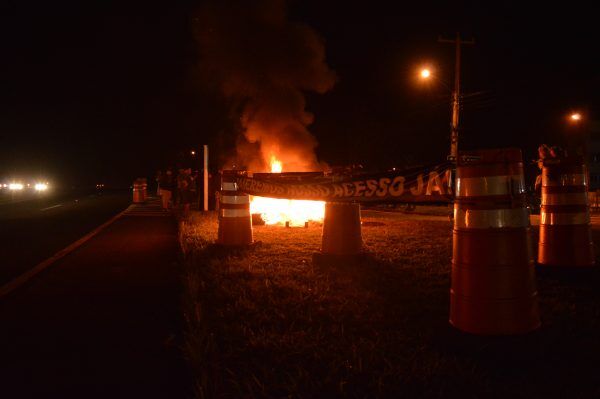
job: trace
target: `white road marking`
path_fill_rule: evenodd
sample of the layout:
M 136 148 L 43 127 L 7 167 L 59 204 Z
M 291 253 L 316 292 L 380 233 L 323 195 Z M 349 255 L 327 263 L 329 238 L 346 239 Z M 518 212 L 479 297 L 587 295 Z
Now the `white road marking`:
M 3 286 L 0 287 L 0 298 L 8 294 L 17 289 L 39 273 L 57 261 L 73 251 L 82 245 L 124 215 L 130 208 L 129 206 L 128 208 L 118 214 L 86 235 L 55 254 L 49 258 L 41 262 L 31 269 L 23 274 L 15 278 Z
M 57 205 L 56 205 L 49 207 L 41 209 L 40 211 L 44 211 L 55 208 L 63 206 L 63 204 L 59 204 Z

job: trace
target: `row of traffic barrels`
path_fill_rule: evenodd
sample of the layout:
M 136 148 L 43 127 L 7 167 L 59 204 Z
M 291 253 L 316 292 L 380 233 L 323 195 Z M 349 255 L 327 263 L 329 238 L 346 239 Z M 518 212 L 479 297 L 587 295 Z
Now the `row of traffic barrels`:
M 456 193 L 454 209 L 453 248 L 450 299 L 450 323 L 460 330 L 475 334 L 492 335 L 508 335 L 525 333 L 534 330 L 540 326 L 531 230 L 524 179 L 522 156 L 520 149 L 496 149 L 460 153 L 456 171 Z M 538 263 L 542 266 L 586 267 L 595 265 L 587 194 L 587 178 L 583 162 L 579 157 L 545 161 L 543 169 Z M 252 226 L 249 196 L 238 190 L 236 179 L 246 173 L 242 171 L 223 171 L 220 200 L 218 243 L 235 247 L 252 244 Z M 327 202 L 325 210 L 322 243 L 322 254 L 343 259 L 362 255 L 362 243 L 359 204 Z
M 517 148 L 461 152 L 457 163 L 454 213 L 453 250 L 450 301 L 450 323 L 462 331 L 487 335 L 507 335 L 524 333 L 534 330 L 540 326 L 535 273 L 535 265 L 521 151 Z M 542 195 L 540 219 L 540 237 L 538 247 L 538 264 L 542 267 L 590 267 L 595 263 L 587 197 L 587 176 L 583 160 L 579 157 L 545 160 L 542 172 Z

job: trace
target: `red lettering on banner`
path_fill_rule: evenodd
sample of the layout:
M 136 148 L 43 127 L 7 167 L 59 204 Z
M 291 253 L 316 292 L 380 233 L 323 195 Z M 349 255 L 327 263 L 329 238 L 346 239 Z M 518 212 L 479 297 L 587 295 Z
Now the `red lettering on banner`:
M 320 185 L 318 185 L 314 187 L 314 196 L 318 198 L 322 197 L 323 195 L 323 187 Z
M 452 170 L 448 168 L 445 172 L 441 182 L 443 188 L 445 188 L 445 192 L 441 193 L 443 194 L 452 195 L 453 193 L 451 185 Z
M 392 196 L 400 196 L 402 195 L 404 191 L 404 187 L 405 177 L 401 176 L 396 176 L 393 180 L 389 188 L 389 191 Z
M 379 181 L 379 188 L 376 192 L 376 196 L 382 197 L 386 195 L 388 190 L 388 186 L 391 182 L 391 179 L 387 178 L 381 178 Z
M 292 199 L 320 200 L 325 201 L 336 198 L 353 199 L 363 198 L 362 201 L 367 201 L 376 197 L 381 200 L 398 201 L 410 201 L 410 198 L 404 198 L 407 194 L 417 197 L 425 201 L 424 196 L 428 196 L 430 201 L 450 201 L 453 190 L 451 186 L 451 169 L 446 168 L 441 170 L 438 169 L 416 175 L 411 173 L 411 181 L 407 180 L 406 176 L 400 175 L 364 180 L 357 179 L 338 183 L 326 182 L 314 182 L 280 183 L 276 181 L 270 181 L 250 178 L 238 177 L 236 182 L 240 191 L 251 195 L 268 197 Z
M 429 173 L 429 177 L 426 190 L 425 195 L 431 195 L 435 192 L 438 192 L 439 194 L 443 194 L 443 190 L 441 180 L 439 177 L 438 173 L 436 171 L 432 171 Z
M 421 192 L 422 194 L 424 184 L 423 179 L 423 175 L 421 174 L 419 174 L 417 178 L 417 186 L 415 187 L 411 187 L 410 190 L 413 196 L 414 195 L 421 195 Z
M 299 185 L 300 196 L 303 197 L 310 197 L 311 193 L 311 188 L 305 185 L 301 185 L 300 187 Z
M 246 181 L 246 182 L 245 186 L 248 187 L 246 188 L 252 191 L 256 191 L 258 184 L 257 182 L 253 181 Z
M 336 197 L 341 197 L 344 195 L 344 191 L 342 187 L 338 184 L 336 184 L 332 187 L 334 188 L 334 192 L 333 196 Z
M 363 181 L 357 181 L 355 182 L 354 183 L 354 189 L 355 187 L 354 193 L 355 191 L 354 195 L 359 197 L 362 196 L 366 188 L 365 186 L 365 182 Z
M 265 192 L 267 194 L 271 193 L 275 193 L 275 189 L 273 186 L 273 185 L 263 182 L 259 181 L 257 185 L 256 189 L 261 192 Z
M 354 185 L 351 183 L 342 183 L 344 190 L 344 195 L 345 197 L 349 197 L 353 195 L 353 191 Z
M 318 186 L 319 196 L 323 197 L 327 197 L 330 196 L 330 191 L 329 187 L 325 186 Z
M 365 196 L 368 197 L 372 197 L 376 190 L 377 190 L 378 184 L 377 180 L 367 180 L 366 183 L 368 189 L 365 193 Z

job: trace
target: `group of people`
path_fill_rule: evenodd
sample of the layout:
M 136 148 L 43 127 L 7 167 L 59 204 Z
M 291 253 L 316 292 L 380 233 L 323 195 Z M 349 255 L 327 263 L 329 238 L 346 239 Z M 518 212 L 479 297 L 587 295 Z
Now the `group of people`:
M 542 180 L 542 176 L 541 172 L 544 164 L 544 160 L 551 159 L 559 159 L 567 157 L 567 153 L 566 150 L 558 146 L 550 146 L 546 144 L 543 144 L 538 147 L 538 156 L 537 165 L 540 170 L 540 174 L 536 178 L 535 187 L 535 191 L 539 193 L 541 189 Z
M 165 170 L 159 170 L 156 177 L 157 185 L 157 195 L 162 199 L 162 208 L 165 210 L 176 208 L 180 208 L 183 212 L 188 212 L 192 203 L 197 200 L 199 191 L 198 180 L 198 171 L 192 172 L 191 168 L 179 168 L 176 173 L 173 168 L 170 167 Z

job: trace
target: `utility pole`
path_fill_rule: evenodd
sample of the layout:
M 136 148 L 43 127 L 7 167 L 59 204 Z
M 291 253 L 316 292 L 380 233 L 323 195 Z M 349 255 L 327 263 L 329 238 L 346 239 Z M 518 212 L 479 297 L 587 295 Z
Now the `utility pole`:
M 459 117 L 460 107 L 460 74 L 461 52 L 461 45 L 472 45 L 476 42 L 472 39 L 468 41 L 461 39 L 459 31 L 458 33 L 457 31 L 455 39 L 445 39 L 440 36 L 437 42 L 444 43 L 450 43 L 455 44 L 455 70 L 454 89 L 452 95 L 452 108 L 451 131 L 451 142 L 449 160 L 456 162 L 458 151 Z

